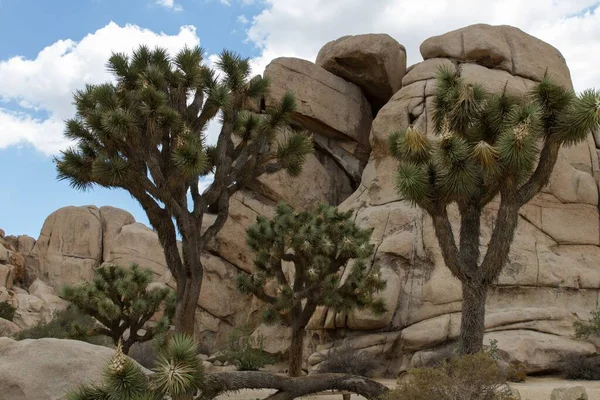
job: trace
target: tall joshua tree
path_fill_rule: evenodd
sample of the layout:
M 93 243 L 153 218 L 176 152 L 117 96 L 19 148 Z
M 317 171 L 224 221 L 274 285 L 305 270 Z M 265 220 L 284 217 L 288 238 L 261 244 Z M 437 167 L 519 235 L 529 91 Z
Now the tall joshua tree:
M 600 94 L 593 90 L 586 90 L 580 95 L 557 85 L 547 76 L 523 98 L 514 98 L 506 94 L 487 94 L 480 85 L 466 84 L 454 70 L 442 69 L 438 73 L 433 115 L 437 140 L 431 140 L 414 127 L 389 135 L 389 145 L 392 155 L 399 160 L 395 187 L 403 197 L 422 208 L 430 215 L 446 266 L 461 281 L 463 297 L 460 337 L 460 353 L 465 354 L 479 351 L 483 344 L 485 305 L 488 288 L 499 276 L 506 262 L 517 225 L 519 209 L 533 198 L 548 182 L 561 146 L 575 144 L 584 140 L 589 133 L 600 126 Z M 480 259 L 480 238 L 482 209 L 499 195 L 500 205 L 486 253 Z M 447 207 L 456 202 L 460 215 L 460 236 L 457 244 L 448 216 Z
M 76 116 L 66 122 L 65 136 L 75 142 L 74 146 L 63 152 L 56 160 L 59 179 L 67 179 L 75 189 L 86 189 L 96 185 L 127 190 L 143 207 L 163 247 L 167 264 L 177 283 L 175 321 L 176 331 L 193 333 L 196 307 L 204 274 L 200 254 L 207 244 L 222 228 L 227 218 L 230 197 L 257 176 L 285 169 L 291 175 L 299 174 L 306 154 L 312 151 L 312 142 L 306 135 L 291 131 L 286 135 L 280 134 L 295 106 L 294 96 L 288 92 L 278 105 L 261 114 L 253 114 L 244 110 L 248 100 L 262 97 L 268 89 L 268 82 L 259 76 L 249 80 L 250 69 L 248 60 L 224 50 L 216 63 L 223 76 L 218 77 L 215 71 L 203 65 L 203 51 L 199 48 L 184 48 L 171 59 L 165 49 L 141 46 L 129 57 L 124 54 L 112 54 L 106 66 L 114 76 L 116 82 L 97 85 L 88 85 L 74 94 Z M 207 145 L 205 135 L 207 124 L 219 114 L 222 125 L 215 147 Z M 202 194 L 199 190 L 199 179 L 214 172 L 214 181 Z M 211 226 L 203 224 L 203 216 L 209 209 L 218 214 Z M 177 231 L 182 235 L 182 251 L 180 255 L 177 244 Z
M 262 216 L 247 231 L 247 242 L 255 256 L 256 273 L 249 275 L 238 275 L 238 286 L 243 293 L 252 293 L 268 304 L 263 317 L 266 323 L 281 321 L 290 327 L 292 339 L 289 355 L 289 376 L 300 376 L 301 370 L 305 327 L 318 306 L 325 305 L 339 311 L 348 311 L 358 308 L 368 308 L 379 314 L 386 311 L 382 301 L 374 298 L 374 293 L 385 287 L 385 282 L 380 279 L 378 267 L 367 267 L 374 250 L 369 241 L 373 230 L 361 229 L 351 220 L 352 212 L 339 212 L 337 208 L 322 204 L 318 208 L 300 212 L 293 209 L 288 205 L 281 203 L 277 206 L 275 217 L 270 220 Z M 292 266 L 294 270 L 286 270 L 286 264 Z M 269 285 L 275 290 L 267 294 Z

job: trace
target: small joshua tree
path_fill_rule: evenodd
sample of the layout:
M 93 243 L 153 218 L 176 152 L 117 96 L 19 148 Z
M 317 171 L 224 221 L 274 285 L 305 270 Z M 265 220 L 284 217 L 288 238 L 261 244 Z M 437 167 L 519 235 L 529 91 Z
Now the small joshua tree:
M 455 71 L 442 68 L 438 74 L 433 117 L 437 140 L 432 140 L 414 127 L 389 135 L 390 153 L 399 160 L 396 182 L 397 191 L 406 199 L 422 208 L 430 215 L 446 266 L 461 281 L 463 298 L 460 338 L 460 354 L 473 354 L 483 348 L 485 305 L 488 288 L 499 276 L 506 262 L 517 225 L 519 210 L 547 185 L 561 146 L 575 144 L 584 140 L 594 130 L 600 127 L 600 92 L 588 90 L 577 96 L 570 90 L 555 84 L 547 77 L 522 98 L 514 98 L 504 93 L 491 95 L 485 92 L 481 86 L 465 83 Z M 484 207 L 499 195 L 500 205 L 486 253 L 480 260 L 481 217 Z M 460 214 L 460 239 L 458 244 L 454 236 L 447 209 L 451 203 L 456 203 Z
M 87 336 L 102 335 L 110 337 L 115 344 L 121 343 L 123 352 L 127 354 L 131 346 L 136 342 L 144 342 L 152 339 L 157 335 L 168 330 L 174 313 L 175 305 L 175 292 L 168 288 L 151 288 L 153 274 L 151 270 L 141 268 L 134 263 L 129 269 L 112 264 L 103 264 L 94 271 L 94 277 L 91 282 L 85 282 L 76 286 L 64 286 L 61 296 L 95 319 L 102 325 L 89 332 Z M 150 325 L 149 320 L 160 310 L 163 315 L 154 323 Z M 146 332 L 140 334 L 141 329 Z
M 238 281 L 239 289 L 245 293 L 252 293 L 268 304 L 263 316 L 266 323 L 281 321 L 291 327 L 292 339 L 289 355 L 289 376 L 299 376 L 301 372 L 304 330 L 317 306 L 324 305 L 340 311 L 349 311 L 356 308 L 369 308 L 377 313 L 385 312 L 385 307 L 382 301 L 374 298 L 374 293 L 384 288 L 385 282 L 380 279 L 378 267 L 368 267 L 374 248 L 369 242 L 372 231 L 359 228 L 351 219 L 352 212 L 341 212 L 334 207 L 323 204 L 314 210 L 296 211 L 282 202 L 276 209 L 276 216 L 271 220 L 259 215 L 256 223 L 247 229 L 247 242 L 255 256 L 256 273 L 249 275 L 240 275 Z M 274 280 L 276 287 L 274 293 L 269 294 L 267 288 Z M 286 270 L 286 263 L 293 265 L 293 272 Z

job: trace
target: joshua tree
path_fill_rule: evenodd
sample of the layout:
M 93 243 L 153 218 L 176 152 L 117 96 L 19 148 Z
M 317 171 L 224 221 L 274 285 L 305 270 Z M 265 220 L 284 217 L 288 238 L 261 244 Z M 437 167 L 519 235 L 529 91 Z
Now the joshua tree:
M 123 353 L 127 354 L 130 348 L 134 343 L 147 341 L 168 330 L 175 310 L 175 296 L 174 291 L 168 288 L 151 288 L 153 273 L 150 269 L 143 269 L 134 264 L 129 268 L 125 268 L 111 264 L 104 264 L 94 270 L 94 277 L 91 282 L 85 282 L 75 286 L 64 286 L 61 297 L 72 303 L 85 313 L 97 320 L 102 326 L 95 328 L 93 332 L 87 332 L 88 336 L 103 335 L 110 337 L 115 345 L 121 341 Z M 158 312 L 162 312 L 162 316 L 152 325 L 147 322 Z M 139 333 L 143 328 L 144 334 Z M 123 336 L 128 333 L 127 339 Z
M 392 155 L 399 160 L 396 182 L 396 188 L 403 198 L 422 208 L 430 215 L 446 266 L 461 281 L 463 297 L 460 339 L 460 353 L 474 353 L 482 349 L 483 342 L 485 305 L 488 288 L 499 276 L 506 262 L 517 225 L 519 209 L 533 198 L 548 182 L 562 145 L 572 145 L 585 140 L 588 134 L 600 126 L 600 93 L 590 89 L 577 96 L 570 90 L 557 85 L 547 76 L 523 98 L 513 98 L 504 92 L 498 95 L 486 93 L 481 86 L 465 83 L 454 70 L 442 69 L 438 73 L 433 116 L 437 140 L 431 139 L 414 127 L 390 135 L 389 144 Z M 480 260 L 481 215 L 485 206 L 499 196 L 499 208 L 486 253 Z M 460 214 L 460 236 L 458 244 L 455 239 L 447 210 L 450 203 L 456 203 Z
M 298 212 L 286 204 L 280 203 L 272 220 L 259 216 L 256 223 L 247 229 L 247 242 L 255 256 L 256 272 L 251 275 L 239 274 L 238 285 L 243 293 L 252 293 L 268 304 L 263 317 L 266 323 L 283 322 L 291 328 L 292 340 L 289 355 L 289 376 L 299 376 L 301 372 L 304 331 L 317 306 L 324 305 L 339 311 L 350 311 L 356 308 L 369 308 L 378 313 L 386 311 L 383 302 L 374 298 L 374 293 L 384 288 L 385 284 L 380 278 L 377 267 L 367 268 L 374 248 L 369 242 L 372 230 L 361 229 L 351 219 L 352 212 L 340 212 L 336 208 L 323 204 L 316 209 Z M 266 289 L 275 281 L 275 287 L 272 293 Z M 293 265 L 293 271 L 286 269 L 286 265 Z
M 193 333 L 195 312 L 203 276 L 200 254 L 207 244 L 222 228 L 228 216 L 230 197 L 259 175 L 284 169 L 291 175 L 299 175 L 306 154 L 312 151 L 312 141 L 307 135 L 289 130 L 282 134 L 289 116 L 295 107 L 294 97 L 288 92 L 279 104 L 258 115 L 245 111 L 247 100 L 259 98 L 268 90 L 268 82 L 259 76 L 249 80 L 250 69 L 248 60 L 228 51 L 222 52 L 216 65 L 224 74 L 219 78 L 214 71 L 202 64 L 204 54 L 200 48 L 185 48 L 171 59 L 164 49 L 141 46 L 129 57 L 124 54 L 113 54 L 106 65 L 115 78 L 115 83 L 88 85 L 74 94 L 76 116 L 66 122 L 65 136 L 75 142 L 74 146 L 63 152 L 56 160 L 59 179 L 67 179 L 75 189 L 87 189 L 95 185 L 126 190 L 141 204 L 162 245 L 168 266 L 177 283 L 176 330 Z M 218 115 L 222 124 L 216 146 L 206 145 L 206 125 Z M 199 179 L 214 172 L 214 180 L 203 193 L 199 193 Z M 218 214 L 210 226 L 206 226 L 202 217 L 209 211 Z M 177 247 L 177 233 L 181 233 L 182 253 Z

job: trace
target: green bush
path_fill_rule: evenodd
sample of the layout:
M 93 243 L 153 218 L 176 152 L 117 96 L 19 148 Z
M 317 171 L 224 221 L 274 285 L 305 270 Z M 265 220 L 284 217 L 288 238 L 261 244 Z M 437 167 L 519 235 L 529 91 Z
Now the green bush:
M 568 354 L 563 359 L 561 363 L 561 369 L 566 379 L 579 380 L 600 380 L 600 356 L 596 355 L 589 356 L 578 354 Z
M 11 321 L 13 320 L 16 309 L 16 308 L 11 305 L 10 303 L 6 302 L 0 302 L 0 318 L 7 319 L 5 320 Z
M 586 321 L 577 321 L 574 323 L 575 333 L 575 338 L 580 339 L 586 339 L 590 336 L 596 336 L 600 334 L 600 310 L 597 310 L 592 313 L 592 317 Z
M 264 336 L 259 336 L 255 338 L 251 337 L 252 331 L 249 327 L 238 327 L 233 330 L 230 336 L 228 345 L 217 358 L 220 361 L 228 362 L 236 366 L 239 371 L 256 371 L 265 366 L 275 362 L 274 358 L 264 351 Z
M 96 321 L 91 317 L 85 314 L 74 306 L 69 306 L 64 310 L 56 311 L 52 320 L 47 323 L 41 322 L 31 328 L 20 331 L 15 335 L 15 339 L 19 340 L 28 339 L 53 338 L 79 340 L 100 345 L 109 345 L 109 340 L 102 336 L 94 336 L 90 335 L 97 325 Z
M 398 387 L 383 396 L 383 400 L 462 400 L 466 399 L 473 400 L 513 400 L 510 389 L 505 382 L 505 378 L 496 360 L 487 352 L 481 352 L 474 355 L 468 355 L 461 357 L 454 357 L 433 368 L 421 368 L 410 370 L 406 381 L 399 383 Z
M 379 364 L 373 355 L 365 351 L 360 351 L 344 342 L 341 346 L 331 349 L 320 364 L 318 370 L 319 373 L 343 373 L 369 377 Z

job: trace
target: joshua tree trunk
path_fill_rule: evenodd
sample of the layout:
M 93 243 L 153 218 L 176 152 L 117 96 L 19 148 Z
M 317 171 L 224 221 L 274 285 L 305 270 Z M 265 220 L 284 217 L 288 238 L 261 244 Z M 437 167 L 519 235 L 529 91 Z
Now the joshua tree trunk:
M 297 377 L 301 376 L 302 372 L 303 350 L 303 340 L 305 332 L 304 327 L 300 327 L 292 326 L 292 333 L 291 344 L 289 354 L 289 371 L 288 373 L 290 377 Z
M 175 314 L 175 331 L 185 333 L 192 335 L 194 334 L 194 325 L 196 308 L 200 293 L 201 279 L 195 278 L 177 284 L 177 302 Z M 179 290 L 180 287 L 184 289 Z
M 482 350 L 485 325 L 485 305 L 487 293 L 487 285 L 480 282 L 462 282 L 462 295 L 463 293 L 460 337 L 459 348 L 459 354 L 473 354 Z

